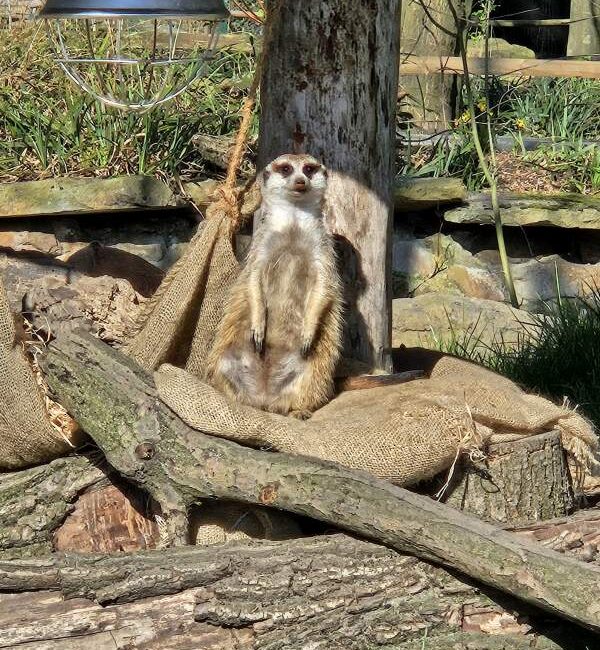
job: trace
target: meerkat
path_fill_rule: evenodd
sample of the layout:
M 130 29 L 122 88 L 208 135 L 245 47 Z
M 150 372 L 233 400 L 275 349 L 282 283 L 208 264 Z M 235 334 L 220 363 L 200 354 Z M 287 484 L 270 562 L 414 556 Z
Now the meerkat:
M 266 167 L 260 180 L 262 200 L 259 218 L 244 266 L 230 293 L 207 363 L 207 379 L 229 397 L 265 410 L 305 419 L 331 398 L 334 390 L 334 374 L 340 353 L 342 338 L 342 294 L 332 238 L 325 228 L 323 212 L 324 197 L 327 186 L 327 169 L 312 156 L 291 154 L 278 157 Z

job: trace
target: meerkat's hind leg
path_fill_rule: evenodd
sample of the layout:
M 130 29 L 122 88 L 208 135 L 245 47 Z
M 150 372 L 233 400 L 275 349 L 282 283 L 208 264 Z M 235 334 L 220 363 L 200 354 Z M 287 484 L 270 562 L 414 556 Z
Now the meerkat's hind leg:
M 288 413 L 288 415 L 297 419 L 302 420 L 307 420 L 311 418 L 313 414 L 312 411 L 305 409 L 301 410 L 293 410 Z

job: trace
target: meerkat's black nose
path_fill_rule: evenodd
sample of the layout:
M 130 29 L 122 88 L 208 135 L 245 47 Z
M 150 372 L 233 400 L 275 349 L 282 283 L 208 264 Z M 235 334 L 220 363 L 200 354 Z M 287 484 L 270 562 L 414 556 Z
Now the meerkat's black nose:
M 299 177 L 294 179 L 293 189 L 297 191 L 302 191 L 306 190 L 307 186 L 307 182 L 305 178 L 301 177 Z

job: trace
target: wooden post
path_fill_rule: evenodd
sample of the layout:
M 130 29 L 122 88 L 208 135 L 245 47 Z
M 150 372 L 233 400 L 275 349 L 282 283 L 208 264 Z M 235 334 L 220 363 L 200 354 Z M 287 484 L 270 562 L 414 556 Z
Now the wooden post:
M 358 3 L 351 0 L 324 0 L 320 2 L 275 2 L 268 28 L 268 49 L 262 83 L 258 166 L 262 167 L 275 157 L 286 152 L 308 152 L 322 160 L 331 169 L 328 224 L 338 239 L 346 291 L 347 355 L 375 367 L 390 369 L 391 293 L 388 287 L 395 148 L 395 123 L 399 59 L 399 0 L 368 0 Z
M 567 55 L 574 56 L 595 55 L 600 54 L 600 12 L 598 4 L 595 0 L 571 0 L 571 13 L 569 29 L 569 36 L 567 50 Z

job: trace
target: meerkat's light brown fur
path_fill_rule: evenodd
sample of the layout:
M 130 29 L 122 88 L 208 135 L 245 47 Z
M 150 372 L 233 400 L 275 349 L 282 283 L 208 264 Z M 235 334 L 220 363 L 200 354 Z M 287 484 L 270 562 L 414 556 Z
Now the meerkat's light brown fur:
M 327 181 L 327 172 L 321 164 L 310 156 L 286 155 L 278 158 L 266 167 L 262 177 L 260 217 L 245 264 L 231 291 L 207 364 L 207 377 L 211 383 L 232 398 L 266 410 L 305 418 L 329 400 L 334 390 L 334 372 L 340 355 L 342 332 L 342 297 L 332 238 L 325 229 L 322 207 Z

